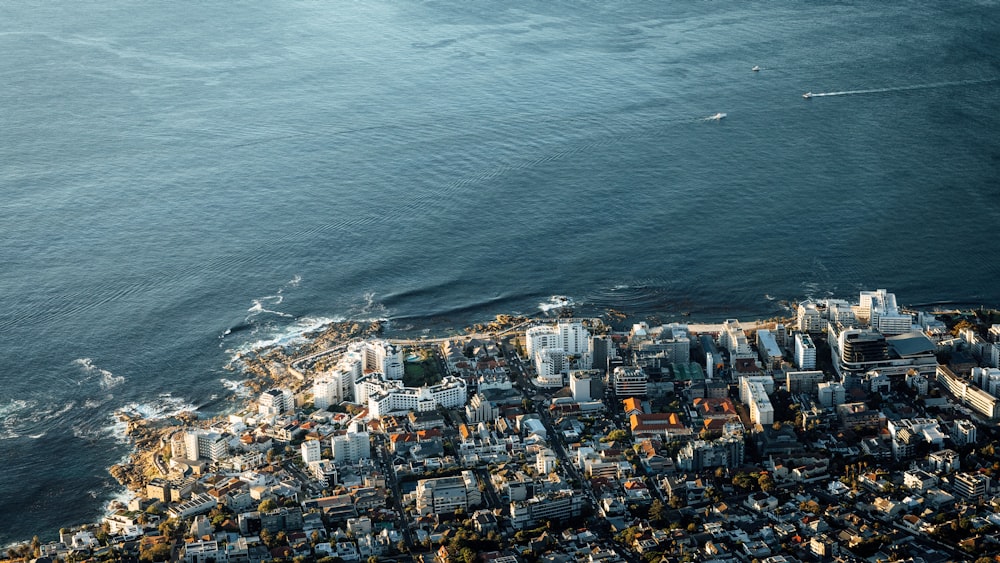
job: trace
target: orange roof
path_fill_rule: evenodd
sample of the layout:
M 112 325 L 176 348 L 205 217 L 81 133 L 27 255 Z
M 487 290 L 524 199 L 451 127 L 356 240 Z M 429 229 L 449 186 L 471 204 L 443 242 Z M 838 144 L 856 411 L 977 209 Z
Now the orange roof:
M 427 430 L 420 430 L 416 432 L 418 440 L 425 440 L 438 437 L 442 437 L 443 435 L 442 430 L 435 428 Z
M 738 415 L 735 406 L 729 398 L 704 398 L 700 397 L 693 400 L 693 405 L 704 415 Z
M 472 436 L 472 432 L 468 425 L 464 424 L 460 424 L 458 430 L 462 437 L 467 440 Z
M 641 406 L 641 402 L 638 398 L 634 397 L 630 397 L 623 400 L 623 405 L 626 412 L 633 410 L 642 410 Z
M 632 430 L 658 428 L 683 428 L 684 426 L 676 413 L 656 413 L 654 414 L 633 414 L 630 418 L 630 425 Z

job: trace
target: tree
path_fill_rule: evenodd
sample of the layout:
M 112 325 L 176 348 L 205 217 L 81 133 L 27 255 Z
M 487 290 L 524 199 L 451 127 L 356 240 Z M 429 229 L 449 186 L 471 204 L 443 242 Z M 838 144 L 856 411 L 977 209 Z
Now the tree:
M 30 547 L 32 556 L 36 558 L 40 556 L 40 539 L 36 534 L 31 541 Z
M 272 499 L 266 499 L 260 503 L 258 507 L 258 511 L 262 513 L 267 512 L 274 510 L 278 507 L 276 501 Z
M 663 502 L 658 499 L 654 499 L 650 506 L 649 515 L 650 520 L 655 523 L 662 523 L 665 516 L 666 508 L 663 503 Z
M 159 543 L 146 549 L 140 551 L 139 561 L 152 562 L 160 562 L 169 560 L 171 555 L 171 546 L 167 543 Z
M 623 440 L 627 438 L 627 432 L 623 429 L 615 429 L 608 433 L 602 440 L 603 442 L 618 441 Z

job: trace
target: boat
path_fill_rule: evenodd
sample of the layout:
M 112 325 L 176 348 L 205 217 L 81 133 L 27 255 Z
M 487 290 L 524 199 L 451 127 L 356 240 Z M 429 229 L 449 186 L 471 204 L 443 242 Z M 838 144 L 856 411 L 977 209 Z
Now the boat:
M 755 65 L 756 66 L 753 66 L 751 70 L 754 72 L 758 72 L 761 70 L 759 66 Z
M 725 113 L 719 112 L 706 119 L 710 120 L 714 120 L 718 121 L 726 117 L 728 115 Z
M 806 92 L 808 93 L 803 94 L 803 98 L 807 99 L 811 99 L 813 96 L 814 95 L 810 92 Z

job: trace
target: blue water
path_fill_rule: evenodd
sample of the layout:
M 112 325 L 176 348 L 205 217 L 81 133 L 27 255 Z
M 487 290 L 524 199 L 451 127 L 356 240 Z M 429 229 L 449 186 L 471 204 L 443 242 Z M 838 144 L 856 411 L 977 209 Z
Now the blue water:
M 426 2 L 136 3 L 52 1 L 0 3 L 0 379 L 0 545 L 97 518 L 118 489 L 105 470 L 129 452 L 110 414 L 126 405 L 155 415 L 194 405 L 208 414 L 222 408 L 238 375 L 224 369 L 235 351 L 333 319 L 389 318 L 392 331 L 446 331 L 507 312 L 536 313 L 556 295 L 569 297 L 583 314 L 614 308 L 638 315 L 753 318 L 785 313 L 780 302 L 887 287 L 906 305 L 944 301 L 1000 305 L 1000 268 L 990 241 L 1000 224 L 1000 9 L 995 2 L 657 2 Z M 804 91 L 837 94 L 803 100 Z

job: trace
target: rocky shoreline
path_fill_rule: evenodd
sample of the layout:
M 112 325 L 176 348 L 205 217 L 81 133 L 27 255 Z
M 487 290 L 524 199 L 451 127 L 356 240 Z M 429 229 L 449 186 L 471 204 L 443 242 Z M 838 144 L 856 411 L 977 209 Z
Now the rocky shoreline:
M 265 389 L 287 383 L 293 376 L 286 367 L 297 358 L 322 351 L 342 342 L 380 335 L 384 328 L 383 322 L 376 320 L 366 324 L 354 322 L 333 322 L 316 331 L 304 334 L 304 340 L 241 353 L 228 368 L 240 372 L 244 379 L 242 384 L 254 397 Z M 147 419 L 133 412 L 119 411 L 116 415 L 119 421 L 126 425 L 126 435 L 133 449 L 127 460 L 109 467 L 108 471 L 117 482 L 133 493 L 143 492 L 146 485 L 151 479 L 166 475 L 166 464 L 162 461 L 169 436 L 181 428 L 194 426 L 202 420 L 197 412 L 184 412 L 165 419 Z M 248 398 L 240 407 L 251 403 Z

